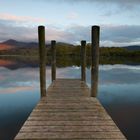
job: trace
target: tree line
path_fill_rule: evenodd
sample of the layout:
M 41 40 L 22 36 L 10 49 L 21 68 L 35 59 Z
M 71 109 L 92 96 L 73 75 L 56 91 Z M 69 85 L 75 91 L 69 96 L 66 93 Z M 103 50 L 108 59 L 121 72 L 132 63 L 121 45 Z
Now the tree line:
M 125 48 L 117 47 L 100 47 L 100 57 L 132 57 L 139 58 L 140 56 L 140 51 L 131 50 L 131 51 Z M 65 44 L 66 45 L 61 45 L 57 44 L 56 47 L 56 55 L 59 56 L 80 56 L 81 52 L 81 46 L 79 45 L 74 46 L 70 46 Z M 17 48 L 9 50 L 2 50 L 0 51 L 0 55 L 15 55 L 32 56 L 38 56 L 38 52 L 39 52 L 38 48 L 32 48 L 34 47 L 30 48 L 31 47 L 27 48 L 27 47 L 25 48 Z M 92 45 L 88 44 L 87 43 L 86 50 L 87 57 L 90 57 L 91 55 L 91 46 Z M 51 56 L 51 47 L 46 47 L 47 53 L 46 55 Z

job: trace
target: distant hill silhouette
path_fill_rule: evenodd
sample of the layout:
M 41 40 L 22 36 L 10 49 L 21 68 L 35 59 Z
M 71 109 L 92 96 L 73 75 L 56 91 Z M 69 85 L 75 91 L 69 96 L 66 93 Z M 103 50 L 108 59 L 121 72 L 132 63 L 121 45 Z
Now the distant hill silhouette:
M 38 47 L 38 43 L 34 42 L 24 42 L 18 41 L 11 39 L 8 40 L 1 43 L 0 44 L 0 50 L 14 49 L 23 48 L 37 48 Z M 62 46 L 66 46 L 73 47 L 74 45 L 62 42 L 57 42 L 57 45 Z M 49 42 L 47 45 L 46 43 L 46 47 L 50 47 L 51 46 Z
M 128 49 L 126 50 L 134 51 L 138 51 L 139 50 L 140 52 L 140 45 L 133 45 L 129 46 L 122 47 Z
M 18 41 L 11 39 L 8 40 L 2 43 L 3 44 L 15 47 L 19 47 L 17 48 L 21 47 L 19 48 L 30 47 L 38 47 L 38 43 L 34 42 L 31 42 L 27 43 L 29 42 L 24 42 Z

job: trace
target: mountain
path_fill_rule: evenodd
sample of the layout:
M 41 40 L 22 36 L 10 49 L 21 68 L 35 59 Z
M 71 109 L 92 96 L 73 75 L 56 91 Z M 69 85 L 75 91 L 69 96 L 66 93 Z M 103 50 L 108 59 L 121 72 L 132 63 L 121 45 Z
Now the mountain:
M 1 43 L 7 45 L 20 48 L 33 47 L 38 47 L 38 43 L 33 42 L 29 42 L 28 44 L 28 42 L 24 42 L 18 41 L 11 39 L 8 40 L 4 42 Z
M 62 46 L 74 47 L 74 45 L 72 44 L 61 42 L 57 42 L 57 45 Z
M 0 50 L 16 49 L 23 48 L 21 49 L 26 48 L 37 48 L 38 47 L 38 43 L 34 42 L 24 42 L 18 41 L 11 39 L 8 40 L 1 43 L 0 44 Z M 62 42 L 57 42 L 57 45 L 60 46 L 66 46 L 73 47 L 74 45 Z M 46 44 L 47 47 L 50 47 L 51 45 L 49 41 L 49 44 Z
M 130 46 L 126 46 L 122 47 L 125 48 L 130 51 L 140 51 L 140 45 L 132 45 Z

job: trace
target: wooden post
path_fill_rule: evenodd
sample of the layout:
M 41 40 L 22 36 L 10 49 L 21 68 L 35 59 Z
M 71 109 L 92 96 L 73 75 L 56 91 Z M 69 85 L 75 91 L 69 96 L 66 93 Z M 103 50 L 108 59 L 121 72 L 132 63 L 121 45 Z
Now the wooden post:
M 92 59 L 91 66 L 91 95 L 92 97 L 96 97 L 97 96 L 98 88 L 98 75 L 99 59 L 99 41 L 100 31 L 100 27 L 98 26 L 92 26 L 92 31 L 91 35 L 92 39 L 91 50 Z
M 46 53 L 45 38 L 45 27 L 43 26 L 39 26 L 38 28 L 38 32 L 39 46 L 39 54 L 40 58 L 39 56 L 40 60 L 40 83 L 41 97 L 47 96 L 46 95 Z
M 81 80 L 86 82 L 86 41 L 82 40 L 81 43 Z
M 52 63 L 51 61 L 52 66 L 51 71 L 52 69 L 52 81 L 55 80 L 56 80 L 56 41 L 54 40 L 51 41 L 51 45 L 52 59 Z

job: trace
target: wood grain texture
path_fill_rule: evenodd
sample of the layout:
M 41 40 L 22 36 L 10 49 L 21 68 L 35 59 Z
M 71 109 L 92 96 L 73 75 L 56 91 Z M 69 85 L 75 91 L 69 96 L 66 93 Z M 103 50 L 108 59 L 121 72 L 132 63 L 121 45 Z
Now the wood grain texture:
M 98 99 L 89 96 L 90 91 L 87 85 L 83 82 L 79 80 L 67 79 L 59 79 L 54 81 L 49 87 L 47 91 L 47 96 L 42 98 L 32 112 L 15 138 L 15 140 L 81 140 L 79 139 L 86 140 L 124 140 L 126 139 L 119 129 L 105 110 L 98 100 Z

